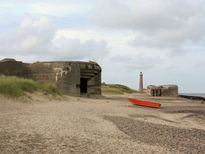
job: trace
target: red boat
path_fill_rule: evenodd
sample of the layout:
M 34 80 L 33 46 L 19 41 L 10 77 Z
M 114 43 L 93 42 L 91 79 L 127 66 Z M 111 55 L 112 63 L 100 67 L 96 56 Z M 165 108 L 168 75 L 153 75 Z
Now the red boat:
M 149 102 L 140 100 L 136 100 L 134 99 L 128 98 L 128 101 L 134 104 L 145 106 L 158 108 L 159 107 L 162 105 L 158 103 Z

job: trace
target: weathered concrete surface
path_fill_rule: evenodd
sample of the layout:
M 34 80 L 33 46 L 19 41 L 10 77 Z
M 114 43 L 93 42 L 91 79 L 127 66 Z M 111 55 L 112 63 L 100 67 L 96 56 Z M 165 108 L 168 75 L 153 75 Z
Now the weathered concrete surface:
M 11 76 L 17 76 L 32 79 L 41 83 L 54 83 L 57 87 L 63 94 L 76 95 L 78 96 L 82 94 L 91 95 L 100 95 L 101 93 L 101 68 L 97 63 L 89 62 L 70 62 L 66 61 L 52 62 L 39 62 L 31 64 L 19 62 L 12 59 L 5 59 L 1 61 L 0 62 L 0 74 Z
M 178 96 L 178 86 L 176 85 L 164 85 L 158 86 L 150 85 L 148 86 L 147 87 L 147 93 L 151 96 Z
M 108 95 L 103 99 L 94 99 L 69 97 L 67 101 L 55 101 L 51 102 L 43 99 L 39 100 L 42 97 L 36 96 L 33 103 L 26 103 L 14 102 L 11 100 L 0 99 L 0 151 L 7 154 L 14 153 L 60 153 L 64 154 L 71 153 L 81 154 L 92 153 L 124 153 L 128 154 L 139 153 L 154 153 L 158 154 L 171 153 L 194 153 L 205 154 L 205 105 L 200 102 L 176 97 L 150 97 L 143 94 L 139 95 Z M 161 108 L 157 109 L 133 105 L 127 101 L 127 97 L 162 103 Z

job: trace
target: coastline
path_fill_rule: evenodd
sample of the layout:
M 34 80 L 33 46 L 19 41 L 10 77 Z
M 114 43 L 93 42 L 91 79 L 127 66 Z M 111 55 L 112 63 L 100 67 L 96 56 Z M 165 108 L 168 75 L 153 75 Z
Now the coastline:
M 201 96 L 194 96 L 183 94 L 185 95 L 179 95 L 179 97 L 190 99 L 195 100 L 200 100 L 205 101 L 205 98 Z

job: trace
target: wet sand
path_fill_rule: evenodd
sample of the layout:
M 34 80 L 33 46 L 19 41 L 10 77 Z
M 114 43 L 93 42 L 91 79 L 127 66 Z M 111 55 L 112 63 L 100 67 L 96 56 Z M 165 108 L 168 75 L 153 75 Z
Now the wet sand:
M 10 100 L 0 97 L 0 149 L 1 153 L 87 153 L 174 153 L 205 153 L 205 104 L 203 101 L 193 100 L 177 97 L 150 97 L 145 95 L 135 94 L 130 95 L 105 95 L 105 97 L 93 99 L 89 98 L 83 98 L 69 97 L 64 100 L 49 101 L 48 99 L 37 97 L 31 102 L 27 103 L 23 102 Z M 144 107 L 131 104 L 127 100 L 128 97 L 133 98 L 161 103 L 162 105 L 159 109 Z

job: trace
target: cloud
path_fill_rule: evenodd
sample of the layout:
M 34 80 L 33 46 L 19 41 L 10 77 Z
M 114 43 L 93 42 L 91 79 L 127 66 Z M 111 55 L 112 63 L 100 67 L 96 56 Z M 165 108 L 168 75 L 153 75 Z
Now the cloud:
M 84 13 L 88 11 L 91 7 L 91 0 L 86 0 L 82 1 L 78 0 L 74 1 L 75 0 L 61 0 L 55 1 L 57 0 L 52 1 L 44 0 L 45 1 L 37 0 L 28 0 L 30 1 L 23 0 L 16 2 L 18 1 L 12 0 L 8 0 L 6 1 L 0 1 L 0 7 L 3 11 L 1 12 L 5 12 L 10 14 L 12 13 L 21 14 L 26 12 L 32 14 L 37 14 L 51 16 L 68 16 L 76 14 Z
M 55 29 L 52 25 L 50 20 L 48 18 L 42 17 L 41 17 L 37 19 L 34 18 L 28 14 L 26 14 L 23 19 L 19 26 L 14 29 L 13 30 L 12 28 L 10 32 L 3 33 L 0 38 L 1 41 L 0 46 L 1 53 L 10 55 L 14 54 L 15 55 L 33 54 L 44 53 L 49 48 L 52 38 L 55 34 Z
M 136 52 L 132 52 L 125 54 L 119 54 L 112 57 L 111 59 L 113 63 L 120 63 L 122 66 L 122 68 L 128 71 L 139 70 L 156 69 L 154 68 L 161 69 L 165 69 L 169 66 L 170 62 L 169 58 L 167 58 L 166 53 L 163 53 L 162 55 L 161 51 L 147 50 L 143 50 Z
M 205 15 L 205 0 L 190 1 L 192 0 L 157 0 L 153 1 L 147 0 L 129 0 L 125 1 L 117 0 L 106 0 L 95 4 L 93 16 L 91 17 L 91 21 L 95 24 L 101 27 L 114 29 L 118 29 L 122 31 L 127 30 L 133 31 L 136 35 L 135 39 L 130 41 L 129 43 L 138 47 L 142 46 L 150 48 L 152 47 L 157 48 L 170 48 L 180 46 L 187 42 L 195 43 L 200 41 L 204 39 L 205 33 Z
M 157 0 L 153 1 L 145 0 L 134 0 L 136 1 L 130 0 L 125 1 L 117 0 L 104 0 L 106 1 L 96 3 L 94 9 L 95 13 L 93 17 L 93 21 L 98 25 L 116 28 L 124 28 L 136 30 L 152 31 L 156 30 L 167 29 L 174 29 L 178 27 L 182 27 L 183 25 L 191 22 L 198 17 L 203 17 L 203 13 L 205 12 L 203 4 L 205 3 L 204 0 L 193 1 L 189 0 L 181 0 L 180 2 L 176 0 Z M 187 19 L 186 21 L 183 19 Z
M 77 14 L 80 12 L 85 12 L 90 9 L 91 5 L 89 3 L 87 4 L 82 4 L 84 5 L 77 3 L 79 4 L 73 3 L 65 3 L 67 2 L 61 3 L 57 2 L 53 3 L 37 2 L 34 2 L 27 5 L 32 9 L 30 9 L 30 13 L 36 13 L 44 15 L 55 16 L 66 16 L 70 15 Z
M 58 39 L 55 39 L 57 30 L 54 26 L 49 18 L 43 17 L 35 18 L 29 14 L 26 14 L 23 19 L 19 26 L 9 32 L 1 32 L 0 37 L 0 52 L 2 58 L 7 57 L 15 57 L 34 61 L 39 60 L 37 61 L 46 60 L 97 60 L 109 54 L 109 49 L 107 46 L 107 42 L 102 40 L 97 41 L 95 40 L 87 40 L 86 42 L 82 42 L 79 38 L 71 39 L 63 37 L 58 37 Z
M 53 52 L 60 51 L 57 53 L 59 53 L 58 57 L 61 59 L 65 59 L 67 57 L 72 60 L 97 60 L 102 59 L 107 55 L 109 54 L 109 48 L 107 47 L 107 43 L 106 41 L 102 41 L 88 40 L 84 42 L 82 42 L 78 39 L 68 39 L 64 37 L 63 38 L 53 41 Z

